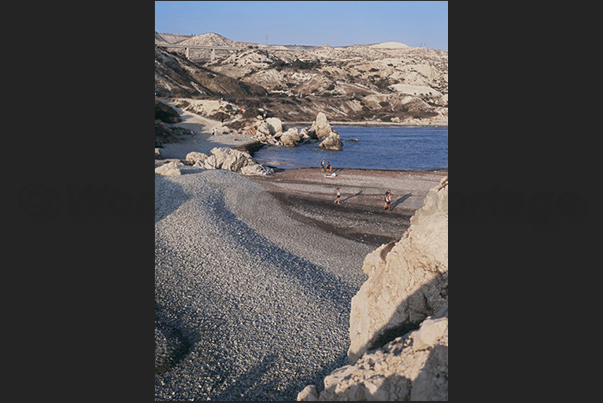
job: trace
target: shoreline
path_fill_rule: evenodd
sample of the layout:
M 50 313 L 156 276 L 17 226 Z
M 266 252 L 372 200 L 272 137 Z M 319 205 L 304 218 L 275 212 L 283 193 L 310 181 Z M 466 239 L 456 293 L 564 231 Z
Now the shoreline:
M 384 126 L 382 127 L 391 126 L 399 126 L 422 127 L 448 127 L 448 122 L 436 123 L 420 124 L 405 122 L 390 122 L 368 121 L 356 121 L 352 122 L 338 121 L 329 122 L 330 126 L 354 126 L 363 127 L 367 126 L 374 127 Z M 287 128 L 291 127 L 300 126 L 310 126 L 314 123 L 311 121 L 282 121 L 283 127 L 287 126 Z
M 348 347 L 349 306 L 354 295 L 366 279 L 366 274 L 361 270 L 363 259 L 373 248 L 297 222 L 277 199 L 243 175 L 223 170 L 206 170 L 184 167 L 181 176 L 156 176 L 155 239 L 155 400 L 239 400 L 292 401 L 308 383 L 318 383 L 328 374 L 345 363 L 345 353 Z
M 335 168 L 335 178 L 326 178 L 318 167 L 279 167 L 269 164 L 264 164 L 274 170 L 274 174 L 263 177 L 246 176 L 248 180 L 259 185 L 267 192 L 277 199 L 296 221 L 333 234 L 376 247 L 400 238 L 409 225 L 409 220 L 415 210 L 421 207 L 428 190 L 439 183 L 441 177 L 448 174 L 448 168 L 420 170 L 401 170 L 366 168 Z M 179 159 L 183 163 L 188 152 L 195 151 L 208 154 L 213 147 L 229 147 L 242 152 L 247 152 L 253 157 L 255 152 L 266 146 L 244 134 L 211 135 L 210 129 L 220 124 L 179 109 L 186 121 L 172 125 L 191 129 L 194 134 L 179 136 L 179 142 L 166 144 L 162 150 L 163 159 L 156 160 L 156 166 L 167 160 Z M 376 215 L 383 212 L 383 195 L 386 189 L 393 191 L 392 210 L 384 212 L 392 217 L 387 218 Z M 401 126 L 409 124 L 378 122 L 331 122 L 334 126 L 341 123 L 366 126 Z M 342 188 L 341 205 L 332 204 L 337 186 Z M 284 125 L 293 123 L 285 121 Z
M 276 168 L 274 174 L 266 176 L 248 176 L 224 170 L 208 170 L 185 165 L 180 176 L 155 176 L 155 400 L 243 400 L 292 401 L 307 384 L 318 384 L 330 373 L 346 364 L 346 352 L 349 346 L 349 321 L 351 300 L 366 280 L 362 265 L 367 255 L 383 244 L 399 240 L 410 225 L 410 217 L 421 207 L 428 191 L 448 173 L 448 169 L 426 171 L 335 168 L 336 177 L 325 177 L 319 168 Z M 261 145 L 241 135 L 210 135 L 203 120 L 190 118 L 180 126 L 192 130 L 194 134 L 181 136 L 178 143 L 167 143 L 162 150 L 163 160 L 156 160 L 156 165 L 171 159 L 184 159 L 190 151 L 207 152 L 215 147 L 252 149 Z M 391 210 L 383 210 L 385 190 L 392 190 Z M 334 204 L 336 187 L 341 189 L 340 204 Z
M 339 168 L 333 171 L 338 175 L 333 178 L 325 177 L 319 168 L 294 168 L 277 170 L 273 175 L 262 177 L 248 177 L 249 180 L 259 185 L 280 202 L 283 207 L 293 219 L 302 223 L 338 236 L 375 247 L 400 239 L 410 224 L 410 218 L 417 209 L 421 208 L 428 191 L 439 182 L 442 177 L 448 174 L 448 169 L 423 171 L 413 170 L 386 170 Z M 383 210 L 384 204 L 383 199 L 385 190 L 392 190 L 392 199 L 391 210 Z M 341 190 L 340 205 L 333 203 L 338 186 Z

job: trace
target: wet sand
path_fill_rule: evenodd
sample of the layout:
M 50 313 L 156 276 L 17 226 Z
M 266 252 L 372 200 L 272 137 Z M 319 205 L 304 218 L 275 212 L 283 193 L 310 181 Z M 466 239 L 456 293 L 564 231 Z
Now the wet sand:
M 260 185 L 282 203 L 284 207 L 295 220 L 311 225 L 336 235 L 374 246 L 400 239 L 410 224 L 410 217 L 420 208 L 429 189 L 438 184 L 441 178 L 449 173 L 447 169 L 431 171 L 402 171 L 351 169 L 334 169 L 336 176 L 331 178 L 315 168 L 301 168 L 299 169 L 276 169 L 274 175 L 263 177 L 249 177 L 250 180 Z M 390 190 L 392 194 L 391 210 L 384 210 L 384 196 L 386 190 Z M 337 186 L 341 189 L 340 205 L 334 203 Z

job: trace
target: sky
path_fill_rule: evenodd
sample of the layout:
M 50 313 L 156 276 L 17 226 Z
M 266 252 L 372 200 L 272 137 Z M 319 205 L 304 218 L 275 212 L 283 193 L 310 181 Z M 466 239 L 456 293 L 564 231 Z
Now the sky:
M 358 44 L 370 44 L 392 41 L 401 42 L 410 46 L 421 46 L 448 51 L 448 1 L 155 1 L 155 32 L 162 33 L 196 35 L 213 32 L 235 41 L 265 44 L 276 45 L 348 46 Z

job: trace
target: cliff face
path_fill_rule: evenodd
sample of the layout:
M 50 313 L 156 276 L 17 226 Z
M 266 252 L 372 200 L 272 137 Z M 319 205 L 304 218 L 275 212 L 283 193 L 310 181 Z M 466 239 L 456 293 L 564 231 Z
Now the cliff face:
M 350 364 L 338 369 L 325 378 L 323 391 L 311 384 L 299 393 L 298 400 L 447 400 L 448 396 L 448 177 L 446 176 L 426 196 L 423 207 L 417 211 L 410 221 L 410 227 L 399 241 L 383 245 L 365 258 L 363 270 L 369 277 L 352 300 L 350 320 L 350 347 L 348 351 L 348 360 Z
M 423 207 L 417 211 L 410 221 L 411 225 L 400 241 L 384 245 L 366 257 L 362 270 L 370 277 L 352 300 L 350 324 L 351 345 L 348 351 L 348 361 L 353 364 L 368 349 L 375 348 L 396 337 L 416 328 L 426 317 L 434 314 L 447 303 L 448 273 L 448 177 L 446 177 L 426 195 Z
M 347 365 L 334 371 L 324 379 L 324 390 L 319 392 L 315 385 L 309 385 L 298 394 L 297 400 L 343 400 L 364 401 L 368 400 L 387 401 L 448 401 L 448 310 L 446 306 L 433 317 L 426 319 L 418 330 L 396 338 L 381 348 L 369 351 L 353 365 Z

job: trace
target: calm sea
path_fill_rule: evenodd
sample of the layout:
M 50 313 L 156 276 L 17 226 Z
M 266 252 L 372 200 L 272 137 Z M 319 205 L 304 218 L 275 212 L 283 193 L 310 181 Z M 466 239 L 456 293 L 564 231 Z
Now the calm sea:
M 320 167 L 320 162 L 324 159 L 330 162 L 334 169 L 341 168 L 348 168 L 394 170 L 427 170 L 448 168 L 448 127 L 412 127 L 398 126 L 374 127 L 332 126 L 339 134 L 343 141 L 343 149 L 339 151 L 328 151 L 320 149 L 317 142 L 291 148 L 276 146 L 264 147 L 254 153 L 254 159 L 262 163 L 282 168 L 297 168 Z M 357 138 L 357 142 L 345 141 Z

